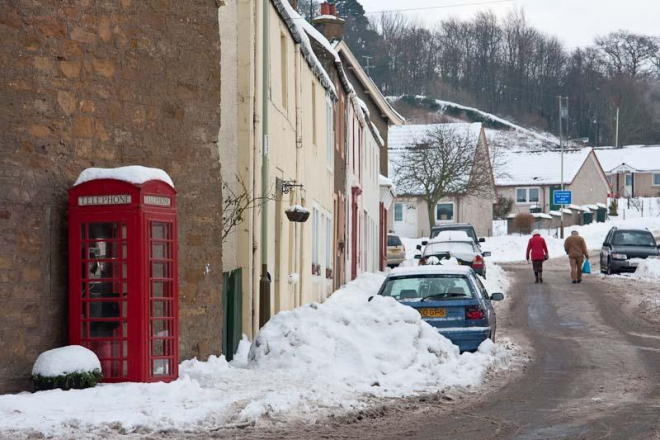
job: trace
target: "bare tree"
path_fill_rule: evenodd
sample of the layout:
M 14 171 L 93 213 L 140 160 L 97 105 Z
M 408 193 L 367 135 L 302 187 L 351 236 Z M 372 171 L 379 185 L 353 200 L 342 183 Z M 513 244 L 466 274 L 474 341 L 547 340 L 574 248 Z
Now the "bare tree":
M 611 74 L 616 75 L 626 74 L 634 78 L 647 75 L 650 70 L 650 64 L 654 55 L 657 50 L 654 39 L 650 37 L 621 30 L 596 39 L 596 45 L 603 54 Z
M 421 139 L 416 139 L 407 147 L 390 153 L 393 164 L 395 180 L 399 193 L 420 196 L 427 203 L 430 226 L 435 225 L 435 206 L 441 199 L 449 197 L 467 197 L 492 196 L 493 188 L 493 174 L 486 147 L 481 142 L 481 135 L 469 127 L 462 129 L 450 124 L 437 125 L 427 131 Z
M 243 220 L 246 212 L 250 210 L 260 208 L 265 202 L 275 199 L 270 192 L 263 196 L 256 197 L 248 190 L 247 186 L 240 176 L 235 176 L 236 182 L 236 189 L 232 188 L 234 186 L 223 178 L 222 183 L 223 202 L 222 225 L 222 243 L 224 244 L 232 233 Z

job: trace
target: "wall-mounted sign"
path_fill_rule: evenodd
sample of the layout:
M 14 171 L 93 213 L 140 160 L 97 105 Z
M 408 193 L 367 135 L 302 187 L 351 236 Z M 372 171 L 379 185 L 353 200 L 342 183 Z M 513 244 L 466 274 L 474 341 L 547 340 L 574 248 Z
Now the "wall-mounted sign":
M 162 206 L 167 207 L 171 206 L 171 199 L 168 197 L 163 196 L 145 195 L 144 198 L 144 204 L 149 205 Z
M 131 195 L 94 195 L 92 196 L 78 196 L 78 202 L 79 206 L 88 206 L 111 205 L 116 205 L 131 204 Z

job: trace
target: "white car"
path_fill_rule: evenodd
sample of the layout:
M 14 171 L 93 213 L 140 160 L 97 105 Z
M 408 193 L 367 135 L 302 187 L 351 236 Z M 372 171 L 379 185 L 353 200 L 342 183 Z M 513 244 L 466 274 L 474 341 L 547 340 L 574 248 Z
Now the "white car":
M 471 267 L 478 274 L 485 278 L 486 276 L 486 267 L 484 258 L 490 256 L 490 252 L 481 252 L 479 248 L 472 238 L 464 231 L 444 231 L 428 242 L 422 254 L 419 265 L 428 265 L 433 257 L 440 260 L 454 257 L 457 260 L 459 265 L 463 265 Z

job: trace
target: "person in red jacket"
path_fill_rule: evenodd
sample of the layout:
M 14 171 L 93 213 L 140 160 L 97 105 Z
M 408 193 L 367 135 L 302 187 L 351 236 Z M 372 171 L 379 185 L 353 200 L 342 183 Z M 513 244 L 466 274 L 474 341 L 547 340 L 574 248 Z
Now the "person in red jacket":
M 539 230 L 534 230 L 532 233 L 532 238 L 529 240 L 526 253 L 526 259 L 529 264 L 530 258 L 531 259 L 536 280 L 535 283 L 543 283 L 543 279 L 542 275 L 543 269 L 543 262 L 549 258 L 548 248 L 545 241 L 541 236 Z

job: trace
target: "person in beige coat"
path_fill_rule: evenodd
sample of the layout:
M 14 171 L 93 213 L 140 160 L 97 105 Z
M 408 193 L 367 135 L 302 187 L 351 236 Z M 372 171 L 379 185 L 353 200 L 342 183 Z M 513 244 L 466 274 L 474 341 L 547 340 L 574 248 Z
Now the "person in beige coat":
M 579 235 L 578 231 L 571 231 L 571 236 L 566 239 L 564 246 L 567 255 L 568 253 L 571 269 L 572 284 L 581 283 L 582 279 L 582 269 L 585 258 L 589 259 L 587 247 L 585 240 Z

